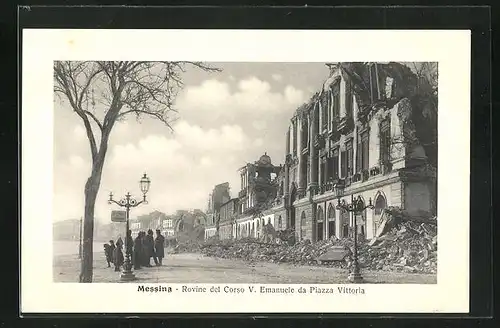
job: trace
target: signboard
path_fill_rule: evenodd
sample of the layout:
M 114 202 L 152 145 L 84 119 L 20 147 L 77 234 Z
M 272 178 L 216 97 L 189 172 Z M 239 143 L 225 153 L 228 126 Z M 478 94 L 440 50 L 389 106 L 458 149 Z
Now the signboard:
M 111 212 L 111 221 L 114 222 L 126 222 L 126 211 L 117 211 L 117 210 Z

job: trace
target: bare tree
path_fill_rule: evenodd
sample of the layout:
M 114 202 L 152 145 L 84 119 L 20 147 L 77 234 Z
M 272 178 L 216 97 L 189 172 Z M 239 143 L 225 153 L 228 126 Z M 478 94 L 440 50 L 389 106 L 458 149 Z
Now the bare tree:
M 84 189 L 85 200 L 83 242 L 83 256 L 81 264 L 80 282 L 87 283 L 92 282 L 93 272 L 93 246 L 94 214 L 95 204 L 100 186 L 102 172 L 108 148 L 108 143 L 110 135 L 116 122 L 123 120 L 128 116 L 132 115 L 139 119 L 144 116 L 152 117 L 162 122 L 170 128 L 176 112 L 174 105 L 175 98 L 182 87 L 182 74 L 189 65 L 207 71 L 218 71 L 220 70 L 199 62 L 90 61 L 56 61 L 54 65 L 54 93 L 66 99 L 74 112 L 80 117 L 83 124 L 89 141 L 92 163 L 91 172 Z

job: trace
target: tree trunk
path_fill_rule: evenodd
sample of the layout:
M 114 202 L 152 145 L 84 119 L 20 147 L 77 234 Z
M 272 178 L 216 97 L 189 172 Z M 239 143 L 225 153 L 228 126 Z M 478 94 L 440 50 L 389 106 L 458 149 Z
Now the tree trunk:
M 99 152 L 92 168 L 91 175 L 88 179 L 85 185 L 85 189 L 84 193 L 85 197 L 85 204 L 83 228 L 83 241 L 80 280 L 79 278 L 80 283 L 92 283 L 93 275 L 93 250 L 94 228 L 94 216 L 95 204 L 100 185 L 102 170 L 104 162 L 105 152 Z

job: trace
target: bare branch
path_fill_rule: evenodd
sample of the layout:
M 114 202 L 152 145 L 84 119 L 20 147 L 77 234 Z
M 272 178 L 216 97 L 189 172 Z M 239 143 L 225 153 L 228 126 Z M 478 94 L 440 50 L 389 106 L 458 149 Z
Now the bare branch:
M 93 119 L 94 121 L 98 126 L 101 131 L 103 130 L 103 125 L 101 123 L 94 114 L 86 110 L 84 110 L 84 113 Z

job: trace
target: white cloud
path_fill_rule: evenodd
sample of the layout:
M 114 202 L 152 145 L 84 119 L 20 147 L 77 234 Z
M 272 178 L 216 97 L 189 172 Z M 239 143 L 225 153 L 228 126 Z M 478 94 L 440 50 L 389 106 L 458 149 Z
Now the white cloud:
M 256 139 L 255 139 L 253 143 L 254 147 L 261 147 L 264 143 L 265 142 L 261 139 L 263 138 L 258 138 Z
M 69 161 L 71 165 L 72 166 L 76 168 L 82 168 L 86 166 L 86 164 L 83 159 L 83 158 L 79 156 L 74 155 L 70 157 Z
M 86 132 L 83 126 L 79 125 L 75 126 L 75 127 L 73 131 L 74 135 L 77 139 L 87 138 L 86 137 Z
M 234 189 L 239 189 L 239 175 L 237 171 L 240 164 L 236 159 L 244 157 L 245 150 L 251 142 L 239 125 L 224 125 L 218 129 L 202 129 L 201 127 L 181 121 L 174 126 L 175 135 L 148 135 L 135 143 L 119 144 L 109 148 L 100 190 L 96 204 L 96 217 L 107 220 L 112 207 L 106 203 L 110 190 L 118 197 L 128 192 L 140 198 L 139 179 L 145 171 L 152 181 L 149 194 L 150 204 L 134 209 L 132 216 L 149 212 L 155 209 L 170 212 L 183 208 L 198 208 L 205 209 L 208 194 L 215 184 L 228 181 Z M 78 217 L 83 214 L 83 189 L 85 180 L 90 172 L 83 159 L 75 155 L 56 165 L 55 185 L 55 205 L 56 217 L 63 219 Z
M 188 115 L 192 113 L 204 118 L 211 118 L 218 121 L 222 117 L 231 119 L 237 116 L 240 120 L 242 115 L 255 115 L 259 113 L 265 113 L 269 114 L 290 112 L 307 100 L 303 91 L 289 85 L 281 92 L 272 92 L 270 84 L 255 77 L 251 77 L 247 79 L 239 81 L 235 91 L 231 91 L 229 85 L 226 83 L 215 80 L 205 80 L 201 85 L 188 87 L 180 94 L 177 102 L 177 106 L 184 115 Z
M 281 81 L 283 77 L 279 74 L 272 74 L 272 76 L 273 80 L 277 81 Z
M 109 222 L 109 213 L 117 207 L 107 205 L 107 198 L 111 190 L 118 198 L 128 192 L 140 197 L 139 180 L 144 172 L 148 173 L 152 182 L 149 194 L 149 204 L 139 206 L 132 211 L 132 217 L 155 210 L 170 212 L 184 208 L 206 208 L 208 195 L 215 184 L 229 181 L 234 197 L 240 189 L 240 178 L 237 169 L 247 162 L 255 160 L 267 150 L 275 163 L 279 163 L 284 151 L 284 133 L 294 110 L 308 99 L 306 92 L 288 84 L 281 90 L 272 89 L 270 84 L 255 77 L 250 77 L 243 80 L 226 83 L 214 79 L 206 80 L 197 85 L 187 85 L 179 96 L 175 105 L 182 119 L 173 126 L 174 133 L 152 121 L 139 124 L 132 118 L 125 122 L 116 124 L 111 135 L 99 193 L 96 203 L 96 217 Z M 54 200 L 55 220 L 81 217 L 83 213 L 84 200 L 83 189 L 90 172 L 90 154 L 89 145 L 84 128 L 74 116 L 66 115 L 57 123 L 61 136 L 71 136 L 67 138 L 59 138 L 56 142 L 57 159 L 55 163 Z
M 257 121 L 253 121 L 252 126 L 257 130 L 262 130 L 266 129 L 267 125 L 267 122 L 262 120 L 255 120 Z

